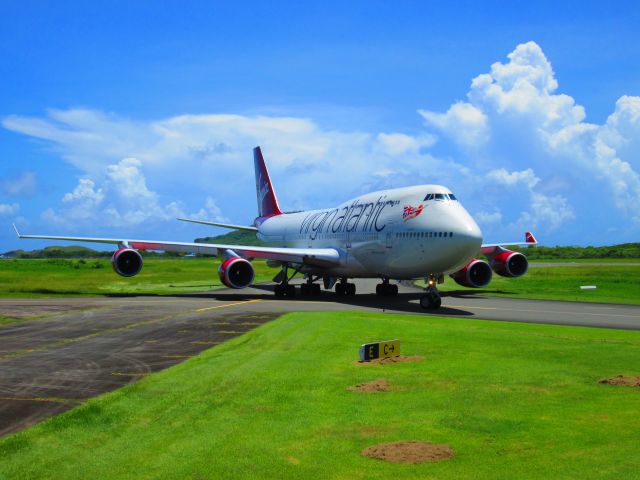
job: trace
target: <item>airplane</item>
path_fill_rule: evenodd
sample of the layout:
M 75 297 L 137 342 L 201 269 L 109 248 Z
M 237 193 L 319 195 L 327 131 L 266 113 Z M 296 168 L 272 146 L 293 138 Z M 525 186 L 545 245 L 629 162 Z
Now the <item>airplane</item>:
M 219 279 L 228 287 L 238 289 L 249 287 L 254 281 L 253 258 L 266 259 L 269 266 L 281 268 L 274 278 L 276 297 L 294 297 L 297 291 L 291 281 L 296 274 L 303 274 L 306 280 L 299 289 L 303 296 L 317 295 L 322 291 L 318 281 L 322 280 L 325 289 L 334 290 L 338 296 L 356 295 L 356 286 L 348 279 L 359 278 L 380 278 L 376 291 L 377 296 L 397 296 L 399 286 L 389 281 L 425 279 L 426 289 L 419 301 L 422 308 L 432 310 L 441 307 L 441 298 L 437 286 L 448 275 L 459 284 L 468 287 L 481 288 L 489 284 L 493 272 L 504 277 L 520 277 L 528 271 L 528 261 L 525 255 L 505 248 L 510 245 L 534 245 L 538 242 L 530 232 L 526 232 L 524 241 L 484 244 L 481 229 L 449 188 L 438 185 L 420 185 L 373 192 L 357 197 L 333 208 L 291 213 L 281 211 L 260 146 L 253 149 L 258 215 L 251 226 L 236 225 L 183 218 L 177 220 L 256 233 L 256 237 L 272 246 L 246 246 L 147 240 L 30 235 L 23 235 L 14 227 L 19 238 L 98 243 L 118 245 L 111 261 L 115 272 L 124 277 L 133 277 L 142 270 L 143 260 L 139 250 L 154 250 L 223 256 L 218 271 Z M 489 261 L 477 259 L 478 252 L 484 254 Z

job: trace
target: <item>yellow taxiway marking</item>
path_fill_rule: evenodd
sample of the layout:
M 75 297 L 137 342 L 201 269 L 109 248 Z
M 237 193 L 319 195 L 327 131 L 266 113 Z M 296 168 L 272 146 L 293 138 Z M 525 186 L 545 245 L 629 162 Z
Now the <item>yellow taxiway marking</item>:
M 252 300 L 251 300 L 239 302 L 228 304 L 220 305 L 192 310 L 194 312 L 201 312 L 216 309 L 225 308 L 240 305 L 251 303 L 259 302 L 262 300 L 258 299 L 254 299 Z
M 12 397 L 8 396 L 6 397 L 0 397 L 0 400 L 11 401 L 29 401 L 42 402 L 65 403 L 80 403 L 82 400 L 74 399 L 70 399 L 54 397 Z

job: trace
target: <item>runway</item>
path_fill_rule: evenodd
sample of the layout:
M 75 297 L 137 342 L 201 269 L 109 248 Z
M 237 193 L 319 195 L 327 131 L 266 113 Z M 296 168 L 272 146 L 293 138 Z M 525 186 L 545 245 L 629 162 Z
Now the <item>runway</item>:
M 345 310 L 442 316 L 460 318 L 626 329 L 640 330 L 640 307 L 636 306 L 493 298 L 468 290 L 443 294 L 443 307 L 435 312 L 426 312 L 419 306 L 420 288 L 401 285 L 398 298 L 379 298 L 374 295 L 376 280 L 357 280 L 358 295 L 354 297 L 338 297 L 332 292 L 324 292 L 316 298 L 275 299 L 270 285 L 241 290 L 222 290 L 206 293 L 165 296 L 93 298 L 0 299 L 0 315 L 15 317 L 44 317 L 0 327 L 0 436 L 17 431 L 50 416 L 71 408 L 94 396 L 136 381 L 148 374 L 171 366 L 204 350 L 250 330 L 287 312 L 296 311 L 334 311 Z

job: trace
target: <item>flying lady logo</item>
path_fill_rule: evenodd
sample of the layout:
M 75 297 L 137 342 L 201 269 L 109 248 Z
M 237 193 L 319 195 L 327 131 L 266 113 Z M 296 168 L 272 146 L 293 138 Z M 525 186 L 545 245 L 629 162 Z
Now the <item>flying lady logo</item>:
M 415 218 L 421 214 L 423 210 L 424 206 L 424 205 L 420 204 L 418 207 L 406 206 L 404 207 L 403 214 L 403 219 L 405 222 L 414 218 Z
M 259 202 L 262 203 L 269 192 L 269 187 L 267 182 L 263 180 L 261 172 L 259 175 L 258 182 L 258 194 Z

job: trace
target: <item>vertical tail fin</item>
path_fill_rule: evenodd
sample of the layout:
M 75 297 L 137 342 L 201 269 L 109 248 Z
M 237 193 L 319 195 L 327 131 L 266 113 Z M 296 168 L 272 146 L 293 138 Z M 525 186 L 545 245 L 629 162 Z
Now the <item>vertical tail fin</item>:
M 278 204 L 277 200 L 263 156 L 259 146 L 254 148 L 254 158 L 256 185 L 258 212 L 260 217 L 267 217 L 282 214 Z

